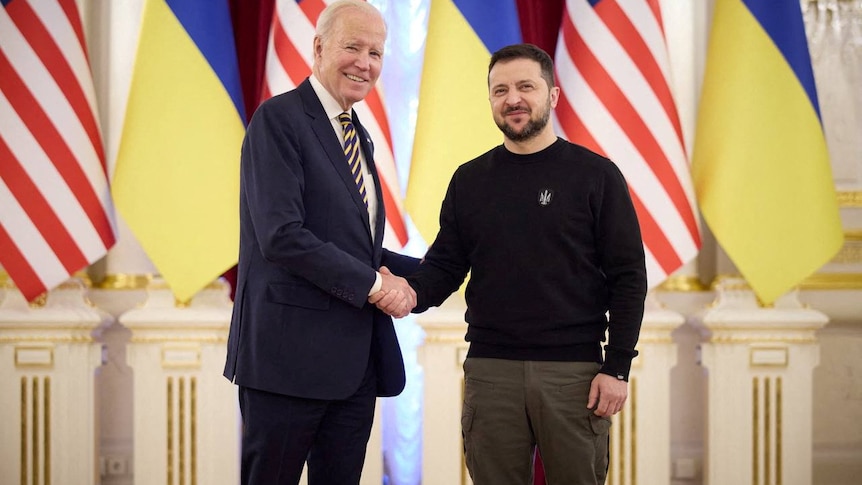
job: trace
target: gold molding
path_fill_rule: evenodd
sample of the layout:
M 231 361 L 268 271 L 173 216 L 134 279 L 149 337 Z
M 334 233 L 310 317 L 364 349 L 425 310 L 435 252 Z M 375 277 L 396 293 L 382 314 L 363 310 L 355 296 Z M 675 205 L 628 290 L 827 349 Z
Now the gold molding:
M 656 288 L 660 291 L 677 292 L 698 292 L 709 291 L 708 286 L 703 284 L 697 275 L 675 275 L 668 278 Z
M 71 336 L 32 335 L 18 335 L 8 336 L 0 335 L 0 344 L 15 343 L 40 342 L 63 343 L 91 343 L 95 341 L 90 335 Z
M 753 485 L 760 485 L 759 474 L 760 463 L 759 456 L 759 449 L 760 445 L 759 434 L 760 421 L 759 394 L 759 378 L 755 375 L 752 380 L 752 481 Z
M 789 365 L 789 349 L 785 346 L 777 346 L 765 347 L 756 346 L 749 349 L 749 367 L 756 367 L 779 368 L 787 368 Z M 760 352 L 777 352 L 780 356 L 780 360 L 772 362 L 770 361 L 758 361 L 757 354 Z
M 805 290 L 862 290 L 862 273 L 819 273 L 810 276 L 804 280 L 799 284 L 799 288 Z
M 174 462 L 173 460 L 175 452 L 174 447 L 174 415 L 173 396 L 174 388 L 173 384 L 174 380 L 173 376 L 168 376 L 166 380 L 166 411 L 167 417 L 166 421 L 167 429 L 166 435 L 167 439 L 166 447 L 167 457 L 166 463 L 167 481 L 168 484 L 174 483 Z
M 28 431 L 27 408 L 27 377 L 22 375 L 20 383 L 20 402 L 19 406 L 20 412 L 20 453 L 21 457 L 20 468 L 20 481 L 21 485 L 27 485 L 28 481 L 27 455 L 26 451 Z
M 153 274 L 135 274 L 118 273 L 105 275 L 105 278 L 96 285 L 99 289 L 116 290 L 136 290 L 149 288 L 148 287 L 153 279 Z
M 201 349 L 199 345 L 165 343 L 162 347 L 161 352 L 161 364 L 164 369 L 170 369 L 189 368 L 198 369 L 202 366 Z
M 707 343 L 720 344 L 740 344 L 763 343 L 803 344 L 813 344 L 817 342 L 816 336 L 795 336 L 781 337 L 772 335 L 766 336 L 753 335 L 749 336 L 724 335 L 714 336 L 709 339 Z
M 133 336 L 130 340 L 131 343 L 144 343 L 148 344 L 155 343 L 184 342 L 192 342 L 210 344 L 222 344 L 227 342 L 227 336 L 219 337 L 183 337 L 161 336 L 143 336 L 137 337 Z
M 838 202 L 840 207 L 862 207 L 862 191 L 838 191 L 837 194 Z
M 54 368 L 54 345 L 21 345 L 14 348 L 14 360 L 16 368 Z M 28 361 L 23 357 L 25 352 L 43 352 L 45 357 L 47 357 L 46 362 Z

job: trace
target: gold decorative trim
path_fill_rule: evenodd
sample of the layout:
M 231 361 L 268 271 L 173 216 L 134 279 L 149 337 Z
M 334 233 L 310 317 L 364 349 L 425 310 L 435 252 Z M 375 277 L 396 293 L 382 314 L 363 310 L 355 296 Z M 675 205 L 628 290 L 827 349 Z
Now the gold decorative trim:
M 28 346 L 17 346 L 14 351 L 15 368 L 52 368 L 54 365 L 54 346 Z M 36 356 L 35 352 L 45 353 L 43 355 Z M 32 357 L 43 357 L 38 361 Z M 32 353 L 28 359 L 27 353 Z
M 464 334 L 459 335 L 458 337 L 454 337 L 434 335 L 428 335 L 426 332 L 426 337 L 424 341 L 427 345 L 428 343 L 443 344 L 462 344 L 466 347 L 467 343 L 464 339 Z M 466 326 L 458 329 L 466 333 Z
M 772 418 L 773 420 L 771 405 L 772 407 L 771 378 L 765 376 L 764 381 L 764 455 L 765 478 L 763 483 L 772 485 L 771 468 L 771 464 L 773 460 L 772 452 Z
M 752 481 L 753 485 L 760 485 L 759 474 L 759 449 L 760 443 L 759 437 L 760 417 L 759 408 L 760 410 L 759 395 L 759 379 L 754 376 L 752 383 L 752 410 L 753 414 L 752 419 Z
M 29 307 L 36 309 L 44 307 L 47 301 L 47 297 L 48 293 L 44 291 L 43 293 L 34 298 L 33 300 L 28 303 Z
M 783 400 L 782 395 L 782 379 L 779 375 L 776 379 L 776 485 L 783 485 L 783 479 L 782 473 L 783 463 L 783 433 L 782 435 L 783 409 L 782 404 Z
M 676 275 L 668 278 L 657 288 L 658 291 L 679 292 L 700 292 L 709 291 L 709 287 L 702 282 L 697 275 Z
M 21 414 L 20 419 L 21 423 L 20 436 L 21 434 L 20 445 L 21 454 L 20 473 L 20 485 L 27 485 L 28 481 L 27 452 L 27 438 L 28 432 L 27 409 L 27 378 L 22 375 L 20 385 L 20 406 Z
M 862 191 L 838 191 L 837 193 L 838 203 L 840 207 L 862 207 Z
M 669 344 L 674 342 L 672 336 L 660 337 L 654 337 L 644 336 L 643 338 L 639 338 L 638 341 L 639 344 Z M 642 356 L 638 356 L 639 360 Z
M 167 483 L 170 484 L 174 483 L 174 436 L 173 438 L 174 430 L 173 381 L 173 377 L 168 377 L 166 381 L 167 391 L 166 399 L 167 409 L 167 444 L 166 442 L 167 460 L 166 462 L 167 466 Z
M 773 347 L 753 347 L 749 349 L 749 367 L 760 367 L 785 368 L 789 366 L 789 357 L 788 348 L 783 346 L 777 346 Z M 767 354 L 772 353 L 772 355 Z
M 133 336 L 130 340 L 131 343 L 155 343 L 178 342 L 189 342 L 215 344 L 227 343 L 227 336 L 219 337 L 184 337 L 162 336 L 141 336 L 135 337 Z
M 130 274 L 118 273 L 116 274 L 109 274 L 101 281 L 96 285 L 99 289 L 114 290 L 137 290 L 147 288 L 153 279 L 153 274 Z
M 37 378 L 35 376 L 32 380 L 32 435 L 31 439 L 32 459 L 32 463 L 31 461 L 33 483 L 35 484 L 39 483 L 39 441 L 40 433 L 39 435 L 38 403 L 39 399 L 38 382 Z
M 709 339 L 709 343 L 722 344 L 764 343 L 782 343 L 805 344 L 812 344 L 817 342 L 816 336 L 782 337 L 771 336 L 763 337 L 755 335 L 749 336 L 721 335 L 723 336 L 714 336 Z
M 186 378 L 180 376 L 177 380 L 178 390 L 177 389 L 178 398 L 178 429 L 177 433 L 179 442 L 178 447 L 178 471 L 179 483 L 184 485 L 186 482 L 186 418 L 186 410 L 185 406 L 186 398 L 186 391 L 185 386 Z
M 7 283 L 12 281 L 11 280 L 11 279 L 6 271 L 0 270 L 0 288 L 2 288 L 6 287 Z
M 808 277 L 799 284 L 799 288 L 805 290 L 862 290 L 862 273 L 819 273 Z
M 6 336 L 0 335 L 0 344 L 13 343 L 43 342 L 60 343 L 91 343 L 95 341 L 91 336 L 61 336 L 55 337 L 43 335 L 20 336 Z
M 45 485 L 51 485 L 51 422 L 50 418 L 51 414 L 51 391 L 50 393 L 51 378 L 47 376 L 43 379 L 44 391 L 44 465 Z
M 862 289 L 862 273 L 816 273 L 803 280 L 797 287 L 802 290 L 858 290 Z M 715 278 L 709 287 L 714 290 L 718 290 L 718 285 L 723 284 L 722 289 L 726 291 L 737 290 L 752 290 L 748 283 L 741 280 L 741 276 L 732 276 L 722 275 Z M 728 278 L 740 279 L 739 283 L 728 285 L 722 282 Z M 758 304 L 762 307 L 769 308 L 773 305 L 764 305 L 758 298 Z
M 192 376 L 190 379 L 190 434 L 190 459 L 191 481 L 191 485 L 197 485 L 197 452 L 198 454 L 197 443 L 197 378 Z
M 82 270 L 74 273 L 73 278 L 78 278 L 81 282 L 86 288 L 92 288 L 92 281 L 88 273 Z
M 712 290 L 718 290 L 720 285 L 722 290 L 751 290 L 750 286 L 741 274 L 721 274 L 715 276 L 715 277 L 708 287 Z M 734 280 L 734 283 L 727 283 L 728 280 Z
M 161 364 L 163 368 L 171 368 L 175 369 L 180 368 L 201 368 L 201 348 L 197 345 L 173 345 L 167 343 L 162 347 L 161 358 Z

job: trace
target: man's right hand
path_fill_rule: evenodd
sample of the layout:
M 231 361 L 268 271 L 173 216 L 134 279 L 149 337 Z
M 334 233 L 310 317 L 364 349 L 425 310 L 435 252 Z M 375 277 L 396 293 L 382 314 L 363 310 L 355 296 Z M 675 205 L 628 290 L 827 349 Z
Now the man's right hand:
M 382 280 L 382 285 L 380 291 L 369 296 L 369 303 L 375 304 L 380 310 L 396 318 L 401 318 L 409 314 L 412 309 L 416 306 L 416 294 L 404 278 L 394 275 L 387 267 L 383 266 L 379 270 Z

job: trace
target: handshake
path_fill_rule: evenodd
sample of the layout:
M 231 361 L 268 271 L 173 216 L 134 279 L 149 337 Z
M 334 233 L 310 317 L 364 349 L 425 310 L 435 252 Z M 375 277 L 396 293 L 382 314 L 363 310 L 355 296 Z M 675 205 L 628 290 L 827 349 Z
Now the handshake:
M 417 304 L 417 297 L 415 292 L 405 279 L 391 273 L 387 267 L 382 266 L 379 271 L 382 278 L 382 285 L 380 290 L 369 296 L 368 302 L 375 305 L 382 311 L 396 318 L 402 318 L 409 314 Z

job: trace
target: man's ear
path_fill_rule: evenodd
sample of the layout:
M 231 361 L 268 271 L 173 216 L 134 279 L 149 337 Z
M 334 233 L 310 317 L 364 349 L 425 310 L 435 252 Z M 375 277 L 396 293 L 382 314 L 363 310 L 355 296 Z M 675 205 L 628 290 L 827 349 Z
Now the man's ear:
M 322 51 L 322 44 L 319 36 L 315 36 L 313 40 L 313 55 L 316 60 L 320 55 Z
M 557 104 L 559 100 L 561 89 L 559 86 L 553 86 L 555 87 L 551 88 L 550 93 L 551 108 L 556 108 Z

